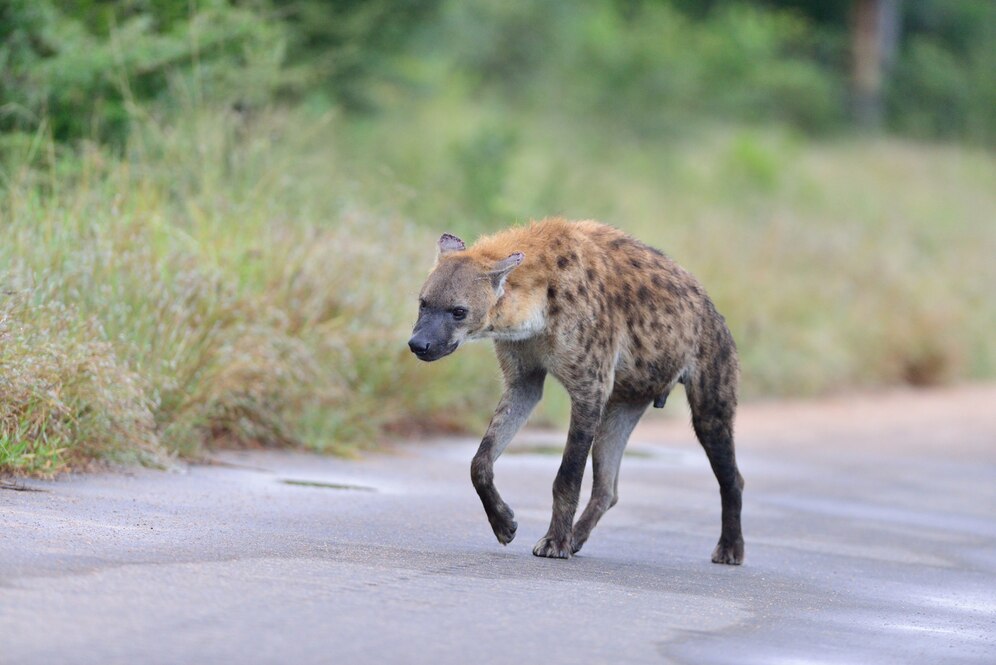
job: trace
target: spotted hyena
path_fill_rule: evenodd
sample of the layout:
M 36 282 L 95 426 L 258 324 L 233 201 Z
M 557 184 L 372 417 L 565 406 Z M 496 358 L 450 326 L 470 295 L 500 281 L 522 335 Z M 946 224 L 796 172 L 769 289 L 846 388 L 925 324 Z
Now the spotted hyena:
M 745 554 L 740 521 L 743 481 L 736 464 L 733 435 L 739 369 L 735 344 L 724 320 L 695 278 L 663 254 L 615 228 L 591 221 L 573 222 L 551 218 L 484 237 L 468 249 L 459 238 L 445 233 L 438 242 L 438 262 L 421 289 L 418 319 L 408 346 L 420 360 L 435 361 L 453 352 L 465 341 L 492 338 L 506 387 L 471 465 L 471 476 L 498 541 L 505 545 L 515 537 L 517 522 L 493 483 L 493 465 L 540 399 L 548 372 L 563 384 L 571 398 L 571 420 L 563 458 L 553 485 L 553 512 L 549 530 L 532 549 L 536 556 L 568 558 L 582 547 L 599 519 L 618 499 L 618 471 L 627 439 L 650 403 L 661 408 L 676 383 L 683 383 L 691 409 L 693 426 L 719 483 L 722 505 L 722 530 L 712 561 L 740 565 Z M 591 498 L 578 521 L 574 522 L 588 452 L 592 453 L 594 478 Z

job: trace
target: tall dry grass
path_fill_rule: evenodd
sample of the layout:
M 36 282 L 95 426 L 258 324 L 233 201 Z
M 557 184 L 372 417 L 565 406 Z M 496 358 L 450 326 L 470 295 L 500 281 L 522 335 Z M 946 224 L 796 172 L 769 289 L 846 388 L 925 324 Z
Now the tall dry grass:
M 498 394 L 498 376 L 487 345 L 472 346 L 440 364 L 417 364 L 405 348 L 420 281 L 433 260 L 434 240 L 442 230 L 472 236 L 546 214 L 602 218 L 667 251 L 700 277 L 730 323 L 741 349 L 745 396 L 794 395 L 899 383 L 923 384 L 996 375 L 996 261 L 996 159 L 972 148 L 852 139 L 817 143 L 778 131 L 747 128 L 700 130 L 677 142 L 584 132 L 555 118 L 519 116 L 513 128 L 493 108 L 447 107 L 445 100 L 359 124 L 301 110 L 251 115 L 192 109 L 179 123 L 142 119 L 123 156 L 92 145 L 68 151 L 40 137 L 4 167 L 0 210 L 0 471 L 49 474 L 96 459 L 166 464 L 172 456 L 198 457 L 207 445 L 296 445 L 345 454 L 391 433 L 482 425 Z M 540 418 L 555 422 L 564 415 L 564 395 L 553 389 Z
M 200 454 L 205 445 L 300 445 L 342 453 L 377 440 L 383 431 L 462 426 L 475 417 L 495 378 L 493 370 L 480 374 L 468 363 L 422 368 L 409 359 L 405 343 L 419 277 L 431 264 L 435 245 L 430 234 L 386 211 L 363 207 L 352 201 L 347 187 L 325 183 L 326 171 L 306 161 L 309 153 L 327 160 L 333 153 L 303 147 L 316 137 L 298 134 L 287 116 L 260 117 L 251 131 L 237 118 L 203 114 L 181 129 L 148 125 L 120 160 L 94 147 L 17 170 L 6 184 L 1 257 L 5 330 L 0 356 L 0 470 L 52 473 L 91 458 L 117 458 L 115 451 L 142 450 L 148 458 Z
M 773 127 L 689 127 L 684 137 L 641 137 L 485 103 L 469 109 L 438 98 L 381 120 L 377 130 L 352 139 L 353 158 L 376 155 L 379 171 L 369 164 L 364 173 L 389 173 L 400 185 L 392 201 L 412 218 L 467 235 L 550 214 L 607 221 L 664 250 L 700 278 L 729 321 L 741 350 L 745 396 L 802 395 L 906 383 L 920 385 L 994 376 L 996 370 L 996 229 L 996 159 L 991 151 L 964 145 L 920 143 L 892 138 L 837 136 L 819 142 Z M 384 191 L 376 177 L 363 182 L 367 192 Z

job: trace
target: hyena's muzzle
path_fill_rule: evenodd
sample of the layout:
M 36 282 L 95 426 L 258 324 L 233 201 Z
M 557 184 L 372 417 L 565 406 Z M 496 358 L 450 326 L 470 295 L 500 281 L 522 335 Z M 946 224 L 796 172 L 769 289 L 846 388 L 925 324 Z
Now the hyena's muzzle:
M 420 360 L 429 362 L 437 360 L 451 354 L 458 348 L 460 341 L 454 339 L 456 328 L 452 316 L 444 312 L 435 312 L 427 311 L 420 314 L 414 328 L 412 336 L 408 343 L 410 349 Z

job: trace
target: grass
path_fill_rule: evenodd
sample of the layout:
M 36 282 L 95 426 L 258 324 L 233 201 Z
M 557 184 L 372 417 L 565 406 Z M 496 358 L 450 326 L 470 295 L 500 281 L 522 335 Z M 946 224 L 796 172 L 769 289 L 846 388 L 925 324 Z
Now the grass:
M 991 377 L 996 371 L 996 308 L 991 295 L 996 282 L 996 224 L 996 161 L 988 150 L 854 135 L 814 141 L 774 127 L 691 127 L 684 138 L 641 136 L 607 130 L 588 134 L 568 119 L 499 112 L 485 104 L 476 117 L 441 103 L 404 111 L 356 145 L 356 158 L 375 154 L 412 194 L 396 201 L 409 216 L 471 236 L 504 223 L 552 214 L 605 220 L 664 250 L 700 278 L 729 321 L 742 352 L 745 396 L 802 395 L 903 383 L 926 385 L 961 379 Z M 475 148 L 492 176 L 488 193 L 463 175 L 469 170 L 464 157 Z M 483 138 L 493 133 L 509 136 L 500 150 Z
M 197 458 L 208 445 L 293 446 L 344 454 L 392 434 L 483 426 L 500 388 L 488 345 L 471 346 L 445 362 L 426 365 L 411 360 L 405 346 L 419 284 L 434 259 L 434 240 L 444 229 L 468 236 L 547 214 L 602 218 L 660 247 L 700 277 L 731 324 L 742 352 L 745 396 L 794 395 L 900 383 L 925 384 L 996 375 L 996 305 L 991 296 L 996 280 L 996 158 L 982 150 L 881 139 L 815 142 L 769 128 L 711 128 L 677 140 L 588 133 L 559 119 L 504 112 L 491 105 L 448 108 L 444 99 L 358 123 L 303 111 L 273 111 L 252 117 L 194 109 L 178 124 L 145 117 L 123 156 L 89 144 L 67 151 L 38 136 L 7 161 L 0 186 L 0 471 L 48 476 L 95 460 L 166 465 L 173 456 Z M 561 421 L 566 398 L 553 389 L 540 419 Z
M 149 459 L 201 455 L 205 443 L 238 446 L 295 445 L 341 453 L 378 440 L 383 431 L 463 426 L 495 386 L 493 371 L 487 380 L 460 381 L 473 368 L 464 364 L 423 368 L 410 361 L 404 342 L 419 276 L 430 266 L 435 246 L 431 234 L 387 212 L 361 208 L 339 192 L 328 193 L 314 164 L 288 166 L 314 136 L 293 134 L 289 118 L 269 118 L 255 135 L 242 138 L 237 122 L 206 114 L 179 132 L 150 125 L 121 160 L 93 147 L 10 175 L 2 213 L 4 238 L 0 248 L 7 339 L 0 348 L 0 428 L 5 444 L 3 471 L 54 473 L 93 458 L 118 459 L 121 451 L 144 451 Z M 433 390 L 411 389 L 429 382 Z

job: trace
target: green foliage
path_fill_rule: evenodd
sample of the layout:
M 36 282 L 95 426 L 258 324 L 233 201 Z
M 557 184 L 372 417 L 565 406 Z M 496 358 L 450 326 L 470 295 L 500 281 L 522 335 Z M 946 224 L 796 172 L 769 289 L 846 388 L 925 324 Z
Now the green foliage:
M 368 112 L 377 108 L 377 89 L 384 83 L 398 84 L 403 78 L 393 61 L 394 56 L 405 49 L 418 27 L 435 15 L 441 0 L 272 0 L 275 15 L 282 17 L 289 36 L 289 60 L 307 83 L 330 96 L 336 103 L 353 112 Z
M 106 16 L 107 34 L 100 35 L 88 28 L 86 23 L 61 10 L 49 0 L 1 0 L 0 11 L 0 97 L 4 102 L 0 115 L 0 132 L 32 131 L 45 121 L 55 140 L 91 138 L 122 144 L 126 140 L 131 117 L 144 111 L 140 103 L 155 101 L 159 110 L 176 112 L 175 98 L 191 93 L 208 98 L 201 101 L 254 105 L 270 100 L 280 85 L 279 70 L 283 56 L 282 31 L 253 11 L 232 7 L 221 0 L 196 2 L 195 11 L 179 21 L 175 2 L 165 14 L 173 20 L 157 22 L 153 13 L 139 12 L 123 15 L 119 24 L 113 12 L 99 12 L 107 3 L 87 2 L 77 12 L 100 24 L 92 15 Z
M 919 0 L 910 3 L 904 28 L 908 33 L 888 91 L 889 121 L 893 128 L 902 133 L 923 138 L 961 138 L 992 145 L 996 142 L 996 16 L 996 4 L 985 0 L 963 0 L 947 3 L 935 3 Z
M 715 0 L 695 4 L 681 0 L 520 0 L 512 3 L 496 0 L 145 0 L 141 2 L 24 0 L 0 0 L 0 133 L 36 130 L 44 120 L 56 140 L 92 138 L 124 144 L 130 119 L 154 101 L 156 112 L 176 113 L 176 99 L 194 95 L 249 110 L 274 100 L 308 98 L 314 105 L 335 105 L 353 114 L 374 114 L 426 96 L 494 97 L 531 110 L 563 113 L 645 134 L 682 133 L 706 120 L 772 123 L 819 134 L 845 127 L 848 119 L 850 62 L 848 3 L 823 3 L 806 0 Z M 920 137 L 960 137 L 991 143 L 996 135 L 996 49 L 990 28 L 996 21 L 996 4 L 986 0 L 909 0 L 904 6 L 899 54 L 889 77 L 886 120 L 892 130 Z
M 623 12 L 614 3 L 509 3 L 481 0 L 448 5 L 442 30 L 433 43 L 442 44 L 437 51 L 479 91 L 498 90 L 504 99 L 596 118 L 645 133 L 676 131 L 705 117 L 779 121 L 814 130 L 829 129 L 841 120 L 841 85 L 838 77 L 815 62 L 811 27 L 794 15 L 760 11 L 742 3 L 723 8 L 697 21 L 666 3 L 644 3 Z

